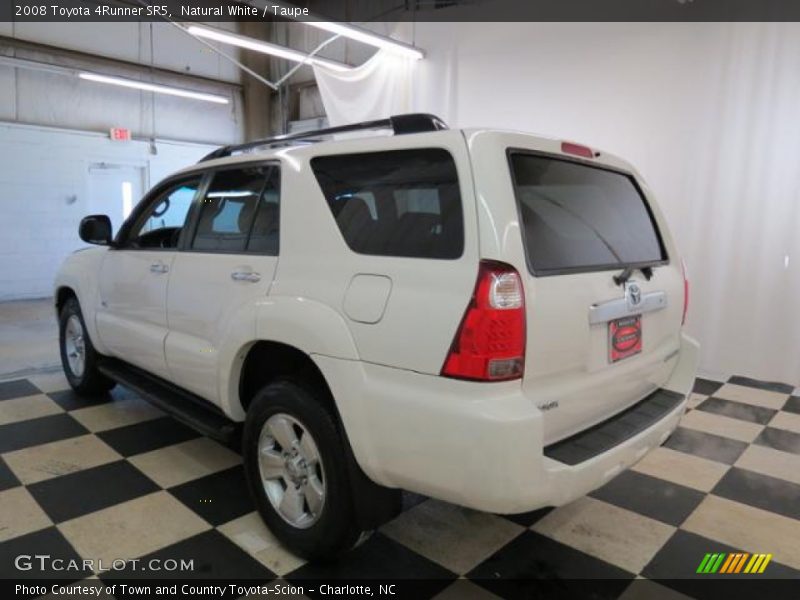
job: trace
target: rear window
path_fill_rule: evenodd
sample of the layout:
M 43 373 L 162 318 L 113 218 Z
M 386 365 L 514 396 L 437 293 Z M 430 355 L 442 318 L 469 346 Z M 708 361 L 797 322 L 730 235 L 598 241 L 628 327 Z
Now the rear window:
M 441 149 L 412 149 L 318 157 L 311 160 L 311 166 L 338 226 L 348 246 L 355 252 L 372 255 L 442 259 L 454 259 L 461 256 L 464 243 L 462 205 L 455 162 L 448 151 Z
M 649 207 L 631 177 L 617 172 L 550 157 L 515 152 L 509 155 L 529 268 L 538 275 L 610 269 L 626 266 L 658 263 L 665 260 L 666 256 Z

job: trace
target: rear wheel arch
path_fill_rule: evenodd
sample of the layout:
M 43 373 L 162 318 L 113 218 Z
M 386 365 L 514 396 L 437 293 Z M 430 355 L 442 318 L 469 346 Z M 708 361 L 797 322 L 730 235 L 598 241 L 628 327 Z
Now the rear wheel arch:
M 319 397 L 334 413 L 341 427 L 341 419 L 330 388 L 324 376 L 309 354 L 292 345 L 281 342 L 266 340 L 258 340 L 240 353 L 245 355 L 239 371 L 238 382 L 239 403 L 244 414 L 248 408 L 256 394 L 265 386 L 280 379 L 291 379 L 304 387 L 319 392 Z

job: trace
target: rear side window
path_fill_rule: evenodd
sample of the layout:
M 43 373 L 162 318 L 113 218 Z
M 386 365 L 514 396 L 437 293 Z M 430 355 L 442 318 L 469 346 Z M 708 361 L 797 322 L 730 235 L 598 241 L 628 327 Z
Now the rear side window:
M 388 256 L 443 259 L 455 259 L 462 255 L 464 243 L 462 205 L 456 168 L 453 158 L 446 150 L 430 148 L 316 157 L 311 160 L 311 166 L 345 241 L 353 251 L 364 254 Z
M 192 246 L 194 250 L 210 252 L 243 252 L 247 250 L 262 254 L 277 255 L 278 250 L 279 196 L 278 168 L 270 166 L 260 166 L 237 169 L 223 170 L 214 173 L 202 203 L 196 231 Z
M 631 265 L 655 264 L 666 260 L 666 255 L 649 207 L 631 177 L 622 173 L 550 157 L 515 152 L 509 155 L 529 268 L 537 275 L 610 269 Z

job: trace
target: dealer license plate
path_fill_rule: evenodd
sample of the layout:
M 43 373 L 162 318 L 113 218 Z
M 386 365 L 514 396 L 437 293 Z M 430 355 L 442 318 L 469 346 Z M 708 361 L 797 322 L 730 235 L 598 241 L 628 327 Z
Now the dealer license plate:
M 616 362 L 642 352 L 642 334 L 641 315 L 637 315 L 613 320 L 608 323 L 609 337 L 609 357 L 611 363 Z

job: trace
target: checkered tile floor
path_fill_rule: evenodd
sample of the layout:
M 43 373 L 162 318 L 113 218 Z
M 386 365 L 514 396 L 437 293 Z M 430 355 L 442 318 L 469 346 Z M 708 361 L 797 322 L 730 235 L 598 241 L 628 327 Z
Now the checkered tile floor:
M 634 578 L 659 579 L 646 594 L 658 590 L 664 598 L 684 597 L 669 588 L 691 595 L 690 578 L 706 552 L 768 552 L 774 555 L 765 576 L 798 578 L 800 574 L 800 396 L 789 386 L 735 377 L 724 383 L 698 379 L 681 427 L 664 445 L 599 490 L 565 507 L 508 517 L 480 513 L 408 494 L 405 511 L 339 564 L 309 566 L 283 549 L 259 520 L 246 493 L 240 456 L 233 450 L 194 433 L 119 386 L 110 397 L 87 400 L 73 395 L 61 374 L 0 383 L 0 578 L 25 576 L 13 568 L 13 556 L 43 552 L 64 558 L 114 559 L 142 557 L 193 558 L 199 577 L 295 581 L 306 578 L 420 578 L 440 580 L 441 598 L 492 598 L 506 579 L 542 577 L 616 579 L 616 596 L 631 599 Z

